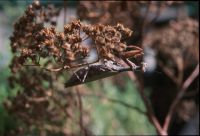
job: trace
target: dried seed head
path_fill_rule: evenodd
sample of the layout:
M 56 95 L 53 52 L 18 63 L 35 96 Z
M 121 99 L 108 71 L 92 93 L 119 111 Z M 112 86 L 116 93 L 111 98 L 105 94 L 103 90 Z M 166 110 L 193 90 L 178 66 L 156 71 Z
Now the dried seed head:
M 68 24 L 64 26 L 64 33 L 66 34 L 70 33 L 72 29 L 70 25 Z
M 37 9 L 37 10 L 41 8 L 40 2 L 37 0 L 35 1 L 34 1 L 32 5 L 33 7 L 33 8 Z
M 72 29 L 80 29 L 81 27 L 81 25 L 80 20 L 75 20 L 77 21 L 73 21 L 71 24 Z
M 82 40 L 81 32 L 85 33 L 85 35 L 93 40 L 95 44 L 94 49 L 95 47 L 97 51 L 100 59 L 109 59 L 113 60 L 115 54 L 119 54 L 121 52 L 125 51 L 125 43 L 122 42 L 121 39 L 130 35 L 131 31 L 127 28 L 125 28 L 121 23 L 116 26 L 102 25 L 103 24 L 94 25 L 90 25 L 81 23 L 80 20 L 76 20 L 64 26 L 64 32 L 57 32 L 54 26 L 49 27 L 44 27 L 43 22 L 35 23 L 30 22 L 30 20 L 37 20 L 35 16 L 31 16 L 27 22 L 27 15 L 32 14 L 36 14 L 40 17 L 39 21 L 51 21 L 51 17 L 50 19 L 49 16 L 54 16 L 55 12 L 51 11 L 55 7 L 51 6 L 48 6 L 47 11 L 40 9 L 39 8 L 40 12 L 36 12 L 34 6 L 40 5 L 36 3 L 29 7 L 26 12 L 26 15 L 21 18 L 19 23 L 15 24 L 15 29 L 22 29 L 21 22 L 25 24 L 26 30 L 27 32 L 20 34 L 23 38 L 21 38 L 16 45 L 16 41 L 14 37 L 12 37 L 12 50 L 17 51 L 20 45 L 28 45 L 28 47 L 31 51 L 27 52 L 19 50 L 21 54 L 26 54 L 25 58 L 32 57 L 34 62 L 36 58 L 33 58 L 37 53 L 39 57 L 47 58 L 50 54 L 56 57 L 55 61 L 60 64 L 70 66 L 72 61 L 84 62 L 90 51 L 89 48 L 84 47 L 82 44 L 83 38 Z M 31 44 L 27 42 L 29 40 L 24 39 L 25 37 L 30 40 Z M 17 30 L 13 34 L 19 35 Z M 34 31 L 34 36 L 30 35 Z M 34 30 L 33 29 L 33 28 L 38 28 Z
M 66 42 L 63 46 L 62 44 L 62 48 L 65 50 L 70 51 L 71 49 L 71 45 L 67 43 Z
M 115 50 L 119 51 L 117 52 L 121 52 L 125 51 L 127 46 L 125 46 L 127 45 L 123 43 L 119 43 L 119 47 L 117 46 L 115 46 Z
M 69 51 L 65 51 L 65 58 L 63 59 L 65 59 L 67 63 L 66 63 L 67 65 L 70 61 L 71 62 L 75 60 L 75 54 L 73 52 Z

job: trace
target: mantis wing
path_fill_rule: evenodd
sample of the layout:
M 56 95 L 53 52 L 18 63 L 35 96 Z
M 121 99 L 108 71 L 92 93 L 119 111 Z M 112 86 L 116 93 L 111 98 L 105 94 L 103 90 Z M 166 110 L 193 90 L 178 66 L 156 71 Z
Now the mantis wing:
M 65 87 L 69 87 L 85 83 L 108 77 L 115 75 L 121 72 L 128 71 L 132 70 L 129 68 L 125 68 L 122 66 L 118 64 L 111 63 L 107 63 L 105 64 L 95 64 L 91 65 L 88 67 L 82 68 L 75 72 L 71 77 L 65 84 Z

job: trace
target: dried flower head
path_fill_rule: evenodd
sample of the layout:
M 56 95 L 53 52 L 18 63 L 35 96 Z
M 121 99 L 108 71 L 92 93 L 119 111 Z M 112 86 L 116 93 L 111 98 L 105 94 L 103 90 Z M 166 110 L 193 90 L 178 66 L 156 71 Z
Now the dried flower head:
M 98 54 L 98 61 L 104 60 L 106 59 L 113 63 L 120 59 L 127 62 L 128 58 L 144 54 L 140 47 L 132 46 L 131 50 L 127 50 L 130 46 L 126 44 L 125 39 L 130 37 L 132 33 L 130 29 L 125 27 L 119 23 L 115 26 L 100 24 L 91 25 L 82 23 L 80 20 L 75 20 L 63 26 L 64 30 L 63 32 L 58 32 L 55 26 L 56 22 L 53 18 L 58 16 L 60 10 L 55 8 L 52 4 L 45 7 L 41 5 L 39 1 L 34 1 L 26 10 L 23 16 L 18 19 L 14 25 L 14 31 L 10 39 L 10 45 L 14 55 L 10 67 L 12 74 L 9 79 L 10 86 L 19 88 L 19 92 L 15 98 L 9 99 L 5 105 L 5 106 L 11 115 L 14 111 L 14 116 L 23 121 L 23 126 L 18 128 L 19 132 L 13 131 L 14 135 L 25 135 L 33 129 L 42 134 L 47 134 L 55 133 L 55 128 L 57 133 L 65 135 L 74 135 L 73 132 L 65 132 L 62 127 L 63 119 L 70 121 L 77 125 L 77 123 L 73 119 L 78 115 L 71 112 L 77 109 L 77 100 L 70 91 L 66 91 L 62 83 L 62 79 L 67 80 L 69 75 L 66 75 L 66 69 L 70 70 L 73 68 L 78 68 L 83 66 L 87 67 L 89 63 L 87 59 L 92 49 L 95 49 Z M 91 45 L 85 45 L 84 41 L 88 38 L 93 41 Z M 102 64 L 94 68 L 102 70 L 101 68 L 106 68 L 104 64 Z M 58 71 L 53 74 L 45 70 Z M 71 127 L 69 122 L 66 127 Z M 45 26 L 46 23 L 49 23 L 48 27 Z M 133 70 L 130 66 L 128 70 Z M 133 62 L 131 65 L 136 66 Z M 87 130 L 85 127 L 83 131 Z M 34 67 L 26 66 L 30 65 Z

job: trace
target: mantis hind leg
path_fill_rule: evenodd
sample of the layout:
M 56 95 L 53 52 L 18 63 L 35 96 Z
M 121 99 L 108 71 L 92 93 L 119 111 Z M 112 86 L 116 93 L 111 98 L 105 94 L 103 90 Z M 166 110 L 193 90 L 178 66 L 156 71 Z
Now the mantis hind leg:
M 88 74 L 90 67 L 88 65 L 87 69 L 88 68 L 85 72 L 85 73 L 81 82 L 85 82 L 85 80 Z
M 134 71 L 140 69 L 141 67 L 136 65 L 136 64 L 132 62 L 128 59 L 123 59 L 124 62 Z
M 129 45 L 125 48 L 129 49 L 133 49 L 143 51 L 143 49 L 137 46 L 133 45 Z
M 88 65 L 83 73 L 83 74 L 80 75 L 75 72 L 73 72 L 74 74 L 80 82 L 84 83 L 86 78 L 87 78 L 88 73 L 90 68 L 90 66 Z M 82 77 L 82 75 L 83 75 L 83 76 Z

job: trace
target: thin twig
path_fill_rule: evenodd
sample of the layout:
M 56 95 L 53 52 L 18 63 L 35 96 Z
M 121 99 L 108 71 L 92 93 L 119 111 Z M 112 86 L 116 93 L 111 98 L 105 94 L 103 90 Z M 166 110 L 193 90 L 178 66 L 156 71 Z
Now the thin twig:
M 182 86 L 180 91 L 178 93 L 172 104 L 166 117 L 165 120 L 163 127 L 163 130 L 167 131 L 169 127 L 169 125 L 171 121 L 171 119 L 175 110 L 176 110 L 176 108 L 181 99 L 184 95 L 187 89 L 196 78 L 199 74 L 199 64 L 198 64 L 192 73 L 185 81 Z
M 116 103 L 124 106 L 133 110 L 135 110 L 142 114 L 146 115 L 147 113 L 144 111 L 143 111 L 137 107 L 122 101 L 116 99 L 110 98 L 102 94 L 93 94 L 85 93 L 81 93 L 82 96 L 86 96 L 90 97 L 88 96 L 94 97 L 101 98 L 106 100 L 110 102 Z
M 131 80 L 135 83 L 138 90 L 142 99 L 147 110 L 147 115 L 149 119 L 149 121 L 151 121 L 154 126 L 159 134 L 162 135 L 167 135 L 167 133 L 165 130 L 164 132 L 159 122 L 156 117 L 150 104 L 144 93 L 143 89 L 138 80 L 136 80 L 135 75 L 133 70 L 132 72 L 131 72 L 128 74 Z
M 79 91 L 79 87 L 76 87 L 76 93 L 78 97 L 79 113 L 80 115 L 79 114 L 79 119 L 80 131 L 80 135 L 82 135 L 84 131 L 83 121 L 83 117 L 82 113 L 83 113 L 82 103 L 81 96 Z M 85 134 L 84 133 L 84 135 L 85 135 Z
M 65 26 L 66 22 L 66 14 L 67 6 L 67 2 L 68 1 L 64 0 L 64 22 L 63 22 Z
M 91 37 L 87 36 L 83 38 L 81 39 L 83 39 L 82 42 L 88 39 L 89 38 Z
M 177 85 L 178 83 L 178 78 L 177 80 L 176 76 L 174 76 L 174 74 L 169 68 L 164 65 L 162 61 L 158 61 L 158 64 L 162 69 L 165 74 Z
M 149 14 L 150 8 L 150 6 L 151 2 L 149 1 L 147 8 L 145 12 L 144 17 L 141 24 L 142 24 L 141 31 L 141 42 L 141 46 L 143 46 L 143 43 L 142 43 L 144 40 L 143 41 L 144 37 L 144 34 L 147 23 L 146 22 L 148 21 L 146 21 Z
M 164 132 L 161 126 L 154 113 L 152 107 L 148 101 L 143 91 L 144 90 L 139 90 L 140 94 L 147 109 L 147 113 L 149 114 L 147 114 L 150 120 L 153 124 L 155 127 L 157 131 L 160 135 L 167 135 L 167 133 L 165 130 Z
M 133 110 L 135 110 L 142 114 L 146 115 L 147 113 L 144 111 L 143 111 L 137 107 L 122 101 L 116 99 L 110 98 L 106 96 L 105 95 L 100 93 L 96 94 L 86 93 L 81 93 L 79 92 L 80 95 L 84 97 L 95 97 L 99 98 L 104 99 L 110 102 L 114 102 L 114 103 L 122 105 Z M 85 86 L 81 88 L 82 90 L 82 92 L 86 92 L 91 89 Z M 73 93 L 71 94 L 77 95 L 77 93 L 69 92 L 64 92 L 64 93 L 62 92 L 63 95 L 67 95 L 69 93 Z M 92 90 L 91 91 L 92 93 Z
M 155 16 L 150 22 L 148 25 L 148 26 L 153 24 L 154 22 L 155 24 L 155 20 L 156 22 L 159 16 L 160 16 L 162 12 L 161 7 L 161 5 L 159 4 L 156 11 Z

